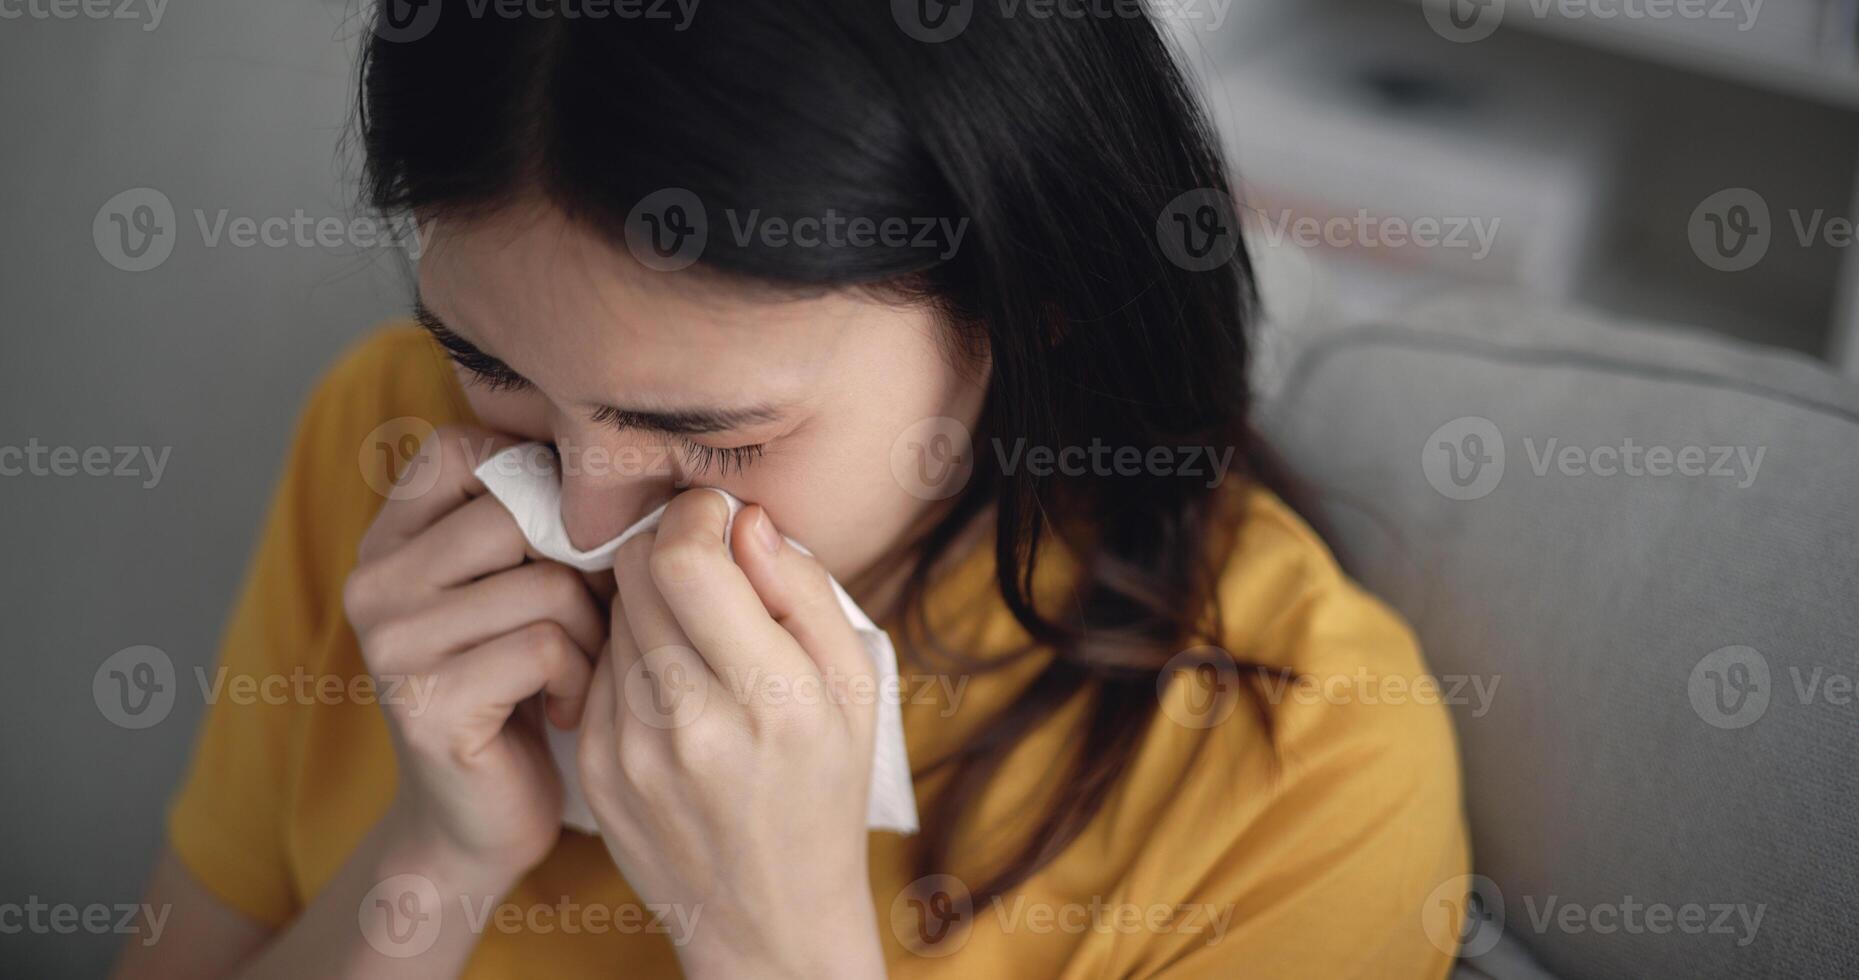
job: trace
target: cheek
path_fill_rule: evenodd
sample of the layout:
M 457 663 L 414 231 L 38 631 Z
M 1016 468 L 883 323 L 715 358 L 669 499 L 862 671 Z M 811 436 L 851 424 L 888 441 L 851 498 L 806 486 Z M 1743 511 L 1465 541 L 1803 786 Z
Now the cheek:
M 940 509 L 964 485 L 959 482 L 944 483 L 928 494 L 915 471 L 906 470 L 901 479 L 895 470 L 901 445 L 904 463 L 912 460 L 909 443 L 925 431 L 925 419 L 952 419 L 972 433 L 982 408 L 985 387 L 972 381 L 925 375 L 917 385 L 901 385 L 891 380 L 862 391 L 851 405 L 816 417 L 816 425 L 779 454 L 772 454 L 743 475 L 741 495 L 764 504 L 784 533 L 812 549 L 832 573 L 843 581 L 861 572 L 892 549 L 932 511 Z M 949 424 L 933 423 L 939 431 Z

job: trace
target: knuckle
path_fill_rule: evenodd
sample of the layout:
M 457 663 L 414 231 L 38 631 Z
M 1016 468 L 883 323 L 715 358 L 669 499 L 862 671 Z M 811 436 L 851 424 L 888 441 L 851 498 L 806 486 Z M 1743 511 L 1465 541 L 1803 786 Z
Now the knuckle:
M 815 558 L 795 552 L 793 563 L 783 570 L 786 590 L 790 605 L 811 610 L 823 604 L 837 604 L 830 576 L 823 565 Z
M 422 631 L 405 619 L 394 619 L 375 624 L 359 638 L 365 661 L 371 668 L 377 670 L 409 660 Z
M 477 763 L 480 747 L 464 738 L 461 732 L 454 729 L 447 729 L 439 733 L 444 745 L 444 756 L 452 767 L 460 769 L 468 769 Z
M 633 568 L 647 561 L 657 545 L 658 532 L 654 528 L 638 534 L 621 546 L 615 557 L 616 575 L 622 567 Z
M 839 605 L 829 583 L 821 571 L 817 576 L 813 573 L 806 573 L 808 580 L 796 593 L 792 600 L 792 606 L 796 614 L 803 619 L 810 620 L 822 619 L 839 612 Z
M 381 703 L 382 709 L 393 723 L 401 730 L 408 733 L 424 729 L 425 725 L 422 719 L 424 712 L 414 706 L 394 700 L 383 699 Z
M 435 719 L 397 718 L 395 720 L 400 730 L 401 737 L 409 752 L 420 758 L 443 758 L 451 753 L 451 740 L 446 726 Z
M 435 459 L 443 468 L 445 472 L 454 472 L 453 467 L 470 463 L 471 429 L 453 423 L 437 426 L 420 453 L 423 458 Z
M 689 583 L 702 575 L 714 556 L 700 542 L 689 539 L 668 539 L 660 538 L 648 560 L 648 569 L 654 582 L 662 588 L 673 587 Z
M 749 714 L 749 720 L 755 740 L 779 751 L 791 748 L 803 750 L 819 744 L 817 718 L 820 713 L 805 706 L 793 704 L 769 706 Z
M 728 520 L 728 506 L 720 495 L 709 490 L 696 489 L 677 495 L 666 508 L 666 519 L 673 527 L 688 528 L 701 533 L 705 529 L 715 528 L 719 532 Z
M 696 724 L 679 729 L 671 741 L 672 750 L 680 765 L 689 771 L 706 772 L 735 755 L 741 747 L 741 741 L 726 726 L 718 724 Z
M 538 607 L 558 616 L 563 615 L 589 601 L 587 588 L 579 573 L 569 567 L 550 562 L 535 564 L 527 567 L 536 569 L 532 574 L 533 599 Z
M 343 584 L 342 597 L 344 612 L 351 625 L 359 628 L 370 620 L 371 605 L 375 591 L 371 586 L 367 565 L 359 565 L 349 575 Z
M 584 726 L 577 741 L 576 770 L 581 785 L 586 793 L 597 798 L 609 799 L 613 797 L 617 788 L 614 772 L 615 768 L 610 761 L 611 747 L 596 741 L 596 737 L 590 734 L 588 728 Z
M 518 631 L 516 638 L 518 653 L 544 673 L 548 673 L 552 667 L 563 660 L 571 644 L 564 628 L 557 621 L 543 620 L 528 624 Z
M 356 552 L 357 566 L 365 565 L 381 555 L 385 548 L 382 538 L 385 533 L 382 529 L 382 523 L 378 517 L 364 532 L 357 545 Z
M 626 784 L 636 787 L 649 787 L 657 785 L 659 778 L 665 767 L 657 752 L 650 743 L 650 739 L 639 737 L 631 738 L 621 737 L 616 754 L 617 774 Z

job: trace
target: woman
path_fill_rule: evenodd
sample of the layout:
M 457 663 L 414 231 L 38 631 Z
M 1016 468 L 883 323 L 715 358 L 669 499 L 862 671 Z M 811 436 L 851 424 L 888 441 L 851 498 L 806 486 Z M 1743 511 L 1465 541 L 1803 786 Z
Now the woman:
M 1443 976 L 1455 948 L 1423 919 L 1467 861 L 1451 732 L 1439 706 L 1358 694 L 1425 675 L 1406 628 L 1342 576 L 1317 539 L 1276 496 L 1247 422 L 1246 341 L 1252 286 L 1214 141 L 1152 21 L 1131 9 L 743 0 L 683 16 L 571 16 L 579 7 L 426 6 L 378 27 L 363 57 L 360 130 L 373 206 L 420 223 L 417 325 L 387 329 L 347 356 L 312 397 L 221 659 L 232 673 L 335 677 L 349 696 L 305 703 L 215 706 L 179 795 L 150 901 L 173 906 L 166 942 L 127 950 L 121 971 L 134 976 Z M 902 712 L 923 826 L 917 837 L 866 832 L 872 741 L 871 698 L 776 696 L 809 681 L 869 677 L 828 575 L 890 631 L 903 661 Z M 490 452 L 523 439 L 553 444 L 561 460 L 563 521 L 574 546 L 594 547 L 669 500 L 663 525 L 622 548 L 611 573 L 585 575 L 536 555 L 471 470 Z M 682 679 L 734 684 L 689 725 L 644 725 L 626 684 L 676 698 L 671 671 L 635 669 L 669 649 Z M 578 730 L 578 772 L 601 833 L 562 829 L 563 784 L 544 746 L 547 726 Z M 752 502 L 733 522 L 707 485 Z

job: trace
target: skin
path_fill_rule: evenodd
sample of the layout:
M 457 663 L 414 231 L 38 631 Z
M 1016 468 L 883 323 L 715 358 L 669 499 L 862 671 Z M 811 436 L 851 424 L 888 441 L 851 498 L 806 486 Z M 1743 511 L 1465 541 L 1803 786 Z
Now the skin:
M 867 876 L 864 818 L 876 702 L 858 686 L 870 667 L 829 590 L 827 574 L 850 581 L 887 556 L 936 506 L 901 487 L 890 471 L 893 447 L 915 421 L 946 416 L 974 427 L 985 392 L 985 366 L 955 364 L 931 313 L 848 291 L 794 298 L 734 287 L 706 273 L 654 273 L 547 206 L 531 204 L 436 227 L 420 272 L 421 301 L 448 329 L 528 382 L 497 392 L 467 375 L 466 393 L 485 430 L 444 429 L 401 478 L 407 485 L 439 475 L 430 492 L 387 502 L 362 541 L 344 604 L 371 672 L 432 676 L 434 701 L 416 717 L 405 705 L 385 706 L 402 774 L 395 802 L 337 875 L 295 921 L 274 932 L 216 900 L 168 853 L 160 861 L 146 900 L 174 907 L 167 943 L 126 946 L 118 976 L 457 976 L 478 940 L 463 924 L 458 897 L 499 898 L 549 854 L 560 832 L 561 786 L 544 746 L 542 725 L 581 726 L 579 773 L 611 857 L 643 902 L 702 907 L 694 937 L 677 951 L 687 976 L 882 976 L 884 969 Z M 587 576 L 530 555 L 513 521 L 470 473 L 486 452 L 521 439 L 551 440 L 584 465 L 564 465 L 563 519 L 577 547 L 598 545 L 669 499 L 663 525 L 622 548 L 611 575 Z M 358 927 L 357 910 L 378 881 L 407 872 L 431 880 L 442 929 L 430 949 L 403 959 L 382 955 Z M 717 431 L 675 433 L 601 420 L 603 406 L 640 416 L 767 409 Z M 691 443 L 715 450 L 766 445 L 746 467 L 703 466 Z M 709 484 L 750 501 L 733 527 L 734 555 L 722 544 L 727 512 Z M 665 715 L 661 707 L 702 688 L 701 712 Z M 880 586 L 857 596 L 874 613 L 886 599 Z M 781 542 L 784 535 L 807 544 L 817 559 Z

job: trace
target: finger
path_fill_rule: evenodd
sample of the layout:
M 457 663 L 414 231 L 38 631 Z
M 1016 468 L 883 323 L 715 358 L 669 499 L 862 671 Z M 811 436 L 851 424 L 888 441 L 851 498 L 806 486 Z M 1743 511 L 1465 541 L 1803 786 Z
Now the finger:
M 617 592 L 609 604 L 609 620 L 606 644 L 606 651 L 615 661 L 614 667 L 622 676 L 639 658 L 639 652 L 624 605 Z
M 617 588 L 616 602 L 620 604 L 639 653 L 646 654 L 665 646 L 690 646 L 690 641 L 652 580 L 648 565 L 655 546 L 656 531 L 647 531 L 627 542 L 615 556 L 614 577 Z
M 616 558 L 615 571 L 619 602 L 633 642 L 632 662 L 623 666 L 616 661 L 616 681 L 623 708 L 654 728 L 682 727 L 698 714 L 721 678 L 738 676 L 736 672 L 720 673 L 697 651 L 655 585 L 647 566 L 654 546 L 654 533 L 648 531 L 622 547 Z
M 445 664 L 435 682 L 479 721 L 501 723 L 521 702 L 539 693 L 546 695 L 548 716 L 559 728 L 571 728 L 581 720 L 593 667 L 580 647 L 558 623 L 545 621 L 532 623 L 471 648 Z
M 764 508 L 752 504 L 737 515 L 733 535 L 737 564 L 773 620 L 786 630 L 822 671 L 852 677 L 873 674 L 873 666 L 856 631 L 841 606 L 835 586 L 826 570 L 813 556 L 784 541 Z
M 600 782 L 599 777 L 589 778 L 590 767 L 601 773 L 610 772 L 612 767 L 604 761 L 617 750 L 617 705 L 614 681 L 615 666 L 611 657 L 601 657 L 594 666 L 577 745 L 578 773 L 585 792 L 591 793 Z
M 532 555 L 528 542 L 506 508 L 496 498 L 481 495 L 440 518 L 438 522 L 404 543 L 399 549 L 381 559 L 383 579 L 394 582 L 417 582 L 432 590 L 463 584 L 492 573 L 515 567 Z
M 731 515 L 723 498 L 714 492 L 695 490 L 676 497 L 667 507 L 648 561 L 651 582 L 665 605 L 701 655 L 719 673 L 759 668 L 790 673 L 808 671 L 810 662 L 774 620 L 724 542 Z
M 439 594 L 438 600 L 415 612 L 386 621 L 364 645 L 385 651 L 391 665 L 412 666 L 467 649 L 534 622 L 557 621 L 591 661 L 603 642 L 604 617 L 576 571 L 551 561 L 524 565 Z
M 486 492 L 473 470 L 488 457 L 518 442 L 514 438 L 477 427 L 448 425 L 437 428 L 404 470 L 364 540 L 364 555 L 370 547 L 384 551 L 398 546 L 473 498 Z

